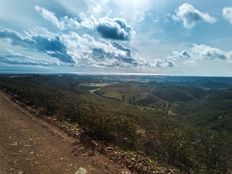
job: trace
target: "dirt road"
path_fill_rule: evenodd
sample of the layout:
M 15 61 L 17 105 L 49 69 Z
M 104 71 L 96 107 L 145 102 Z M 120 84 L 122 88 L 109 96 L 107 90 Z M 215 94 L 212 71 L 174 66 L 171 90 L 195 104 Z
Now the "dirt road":
M 56 128 L 51 127 L 37 118 L 35 118 L 11 101 L 4 95 L 0 94 L 0 174 L 72 174 L 85 174 L 86 172 L 92 174 L 102 174 L 115 173 L 113 171 L 115 166 L 101 156 L 89 157 L 85 157 L 81 154 L 76 156 L 72 154 L 74 140 L 66 135 Z M 97 165 L 102 163 L 105 165 Z M 107 169 L 103 166 L 107 166 Z

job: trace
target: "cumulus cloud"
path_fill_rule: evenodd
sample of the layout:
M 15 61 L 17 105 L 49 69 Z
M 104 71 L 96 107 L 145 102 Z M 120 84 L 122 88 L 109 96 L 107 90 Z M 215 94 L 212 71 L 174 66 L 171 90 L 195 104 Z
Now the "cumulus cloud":
M 159 68 L 163 68 L 174 67 L 177 65 L 174 63 L 175 62 L 167 59 L 159 59 L 157 60 L 156 61 L 155 66 Z
M 116 42 L 112 42 L 107 40 L 97 39 L 87 34 L 81 35 L 75 32 L 64 33 L 60 33 L 59 35 L 53 33 L 41 32 L 39 35 L 37 32 L 27 33 L 24 37 L 16 32 L 8 30 L 0 30 L 0 38 L 9 39 L 12 45 L 18 45 L 27 48 L 36 50 L 39 52 L 44 53 L 59 60 L 59 62 L 64 63 L 75 65 L 79 65 L 91 67 L 113 67 L 130 68 L 147 67 L 152 66 L 150 63 L 143 60 L 138 55 L 134 55 L 130 49 Z M 25 64 L 29 64 L 31 65 L 37 63 L 43 65 L 52 60 L 52 65 L 54 60 L 48 57 L 47 58 L 47 62 L 42 61 L 40 63 L 38 56 L 38 61 L 18 54 L 17 55 L 8 53 L 3 55 L 1 61 L 10 63 L 14 61 L 18 64 L 22 63 L 25 58 Z
M 19 45 L 25 47 L 32 48 L 38 51 L 45 53 L 62 61 L 68 63 L 73 63 L 74 61 L 71 56 L 68 55 L 66 49 L 65 45 L 62 43 L 59 37 L 54 35 L 49 37 L 41 35 L 33 35 L 26 37 L 27 36 L 24 37 L 13 31 L 9 30 L 0 30 L 0 38 L 2 38 L 9 39 L 13 45 Z
M 47 56 L 43 57 L 35 56 L 36 59 L 30 55 L 8 52 L 1 55 L 1 62 L 12 64 L 22 64 L 24 63 L 28 65 L 48 65 L 50 61 L 51 65 L 64 64 L 91 67 L 110 67 L 129 68 L 142 69 L 140 68 L 171 67 L 175 64 L 169 60 L 157 60 L 153 63 L 146 61 L 136 53 L 133 53 L 132 50 L 124 46 L 120 41 L 127 41 L 131 39 L 135 33 L 132 27 L 122 18 L 113 18 L 105 17 L 97 19 L 93 16 L 87 17 L 83 14 L 76 18 L 65 16 L 57 17 L 55 13 L 39 6 L 35 6 L 35 10 L 46 20 L 50 22 L 51 24 L 56 26 L 59 32 L 55 33 L 50 33 L 47 29 L 31 31 L 24 31 L 24 33 L 19 33 L 9 30 L 0 30 L 0 38 L 8 40 L 10 44 L 22 48 L 20 47 L 30 50 L 31 48 L 35 54 L 40 53 Z
M 59 58 L 66 55 L 70 56 L 75 63 L 79 65 L 91 66 L 120 67 L 126 68 L 127 67 L 133 67 L 152 66 L 151 63 L 145 61 L 136 54 L 132 54 L 132 51 L 124 46 L 114 41 L 127 41 L 131 39 L 135 34 L 133 28 L 127 23 L 125 19 L 121 18 L 113 18 L 105 17 L 98 19 L 92 16 L 88 17 L 87 18 L 84 14 L 80 14 L 79 18 L 73 18 L 66 16 L 58 18 L 54 13 L 42 7 L 36 6 L 35 8 L 37 12 L 41 14 L 43 18 L 49 21 L 59 29 L 60 29 L 59 41 L 65 46 L 64 49 L 58 43 L 55 46 L 54 50 L 52 49 L 47 50 L 50 45 L 46 45 L 46 50 L 44 48 L 36 48 L 51 54 L 56 50 L 63 50 L 66 54 L 61 55 Z M 39 42 L 43 42 L 44 38 L 36 37 Z M 95 34 L 97 33 L 101 35 Z
M 232 51 L 225 51 L 218 48 L 211 47 L 206 45 L 194 45 L 191 49 L 191 51 L 193 55 L 193 56 L 198 57 L 202 59 L 215 60 L 215 59 L 218 60 L 231 60 L 232 58 Z
M 89 35 L 80 36 L 79 34 L 72 32 L 71 34 L 62 36 L 62 39 L 68 49 L 67 52 L 77 61 L 79 65 L 86 65 L 94 67 L 123 67 L 121 68 L 135 67 L 133 68 L 144 66 L 148 66 L 149 64 L 140 58 L 135 55 L 132 54 L 130 49 L 118 43 L 114 42 L 110 42 L 102 40 L 97 40 L 93 37 Z
M 208 60 L 224 60 L 231 61 L 232 59 L 232 51 L 225 51 L 218 48 L 211 47 L 206 45 L 200 45 L 194 44 L 188 51 L 184 50 L 179 52 L 174 52 L 172 57 L 175 58 L 181 58 L 187 60 L 192 59 L 199 60 L 197 59 Z
M 180 52 L 180 57 L 188 59 L 192 57 L 191 56 L 188 52 L 189 51 L 184 50 Z
M 67 29 L 69 30 L 80 31 L 81 29 L 90 30 L 93 32 L 96 30 L 100 35 L 104 38 L 115 40 L 129 40 L 135 35 L 135 31 L 133 30 L 132 26 L 128 25 L 125 19 L 121 18 L 112 18 L 106 17 L 98 19 L 94 18 L 96 17 L 91 16 L 88 18 L 83 14 L 80 15 L 78 19 L 65 16 L 61 18 L 57 18 L 54 13 L 42 7 L 36 6 L 35 9 L 41 14 L 43 18 L 49 21 L 58 28 L 62 30 L 66 30 Z
M 173 19 L 177 21 L 182 21 L 184 26 L 185 27 L 190 29 L 196 26 L 199 22 L 203 21 L 207 23 L 214 23 L 218 20 L 217 19 L 211 16 L 207 13 L 206 12 L 202 12 L 195 8 L 191 4 L 185 3 L 176 8 L 175 15 L 173 15 Z
M 134 34 L 135 33 L 132 27 L 129 25 L 127 23 L 124 19 L 119 18 L 115 18 L 111 19 L 112 18 L 104 17 L 106 18 L 101 18 L 98 23 L 96 29 L 104 38 L 112 39 L 117 40 L 130 40 L 131 38 Z
M 223 12 L 223 17 L 232 24 L 232 7 L 226 7 L 224 8 L 222 14 Z

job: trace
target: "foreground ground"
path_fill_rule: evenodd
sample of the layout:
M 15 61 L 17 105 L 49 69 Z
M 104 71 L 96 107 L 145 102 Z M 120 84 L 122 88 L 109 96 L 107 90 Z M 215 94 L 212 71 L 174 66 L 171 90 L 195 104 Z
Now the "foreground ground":
M 6 174 L 10 173 L 15 174 L 25 174 L 30 173 L 37 174 L 41 173 L 46 174 L 54 173 L 52 174 L 78 174 L 85 169 L 92 174 L 117 173 L 117 166 L 114 166 L 102 156 L 95 156 L 94 158 L 86 157 L 82 154 L 74 156 L 72 153 L 74 140 L 63 133 L 59 130 L 38 119 L 33 117 L 28 113 L 13 103 L 4 95 L 0 94 L 0 166 L 0 174 Z M 107 169 L 104 167 L 107 166 Z

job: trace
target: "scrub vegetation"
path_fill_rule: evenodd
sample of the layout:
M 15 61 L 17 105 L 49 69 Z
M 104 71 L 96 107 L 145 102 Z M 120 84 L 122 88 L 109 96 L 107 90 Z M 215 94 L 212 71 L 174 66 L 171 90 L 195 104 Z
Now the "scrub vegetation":
M 74 122 L 80 125 L 86 134 L 96 140 L 99 140 L 116 145 L 123 149 L 142 153 L 150 157 L 154 160 L 162 164 L 174 166 L 185 173 L 212 174 L 231 174 L 232 163 L 232 79 L 228 78 L 204 78 L 182 77 L 145 77 L 95 76 L 55 75 L 41 75 L 19 76 L 2 75 L 0 78 L 0 88 L 26 104 L 38 110 L 41 114 L 56 118 L 62 121 Z

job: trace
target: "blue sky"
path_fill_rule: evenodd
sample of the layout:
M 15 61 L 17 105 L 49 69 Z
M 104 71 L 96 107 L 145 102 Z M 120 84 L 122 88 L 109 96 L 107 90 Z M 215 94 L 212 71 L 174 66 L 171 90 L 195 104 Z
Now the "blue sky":
M 143 73 L 154 74 L 187 75 L 232 76 L 232 0 L 188 0 L 180 0 L 176 1 L 170 0 L 125 0 L 121 1 L 115 0 L 48 0 L 19 0 L 0 0 L 0 71 L 5 72 L 45 72 L 100 73 Z

